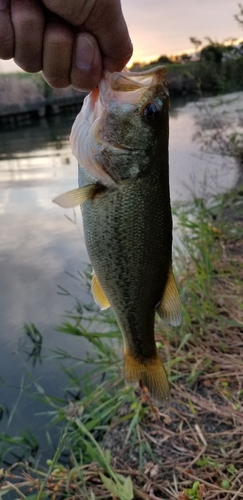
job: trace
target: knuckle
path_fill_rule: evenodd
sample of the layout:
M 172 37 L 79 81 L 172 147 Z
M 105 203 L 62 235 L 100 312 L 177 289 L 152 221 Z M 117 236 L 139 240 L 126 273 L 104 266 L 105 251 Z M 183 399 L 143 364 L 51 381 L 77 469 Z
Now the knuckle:
M 38 27 L 39 23 L 39 17 L 35 11 L 31 9 L 27 10 L 27 9 L 20 10 L 20 8 L 15 14 L 13 11 L 12 18 L 14 26 L 21 28 L 23 32 L 31 27 L 32 29 L 33 30 Z
M 72 44 L 73 40 L 73 35 L 68 27 L 61 25 L 56 24 L 52 24 L 47 27 L 45 35 L 45 43 L 53 48 L 59 48 L 59 47 L 66 51 L 68 47 Z
M 74 0 L 71 2 L 62 1 L 58 0 L 46 0 L 45 3 L 46 7 L 56 14 L 64 19 L 74 26 L 77 26 L 83 23 L 89 15 L 96 1 L 97 0 L 85 0 L 87 1 Z

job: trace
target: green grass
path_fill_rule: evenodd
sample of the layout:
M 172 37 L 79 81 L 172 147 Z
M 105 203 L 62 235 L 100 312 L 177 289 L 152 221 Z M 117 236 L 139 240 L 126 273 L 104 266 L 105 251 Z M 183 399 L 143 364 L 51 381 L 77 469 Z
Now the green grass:
M 58 358 L 67 377 L 66 397 L 56 398 L 44 393 L 42 387 L 36 382 L 36 395 L 43 403 L 43 412 L 49 415 L 51 425 L 59 425 L 61 432 L 59 444 L 53 457 L 48 460 L 46 469 L 38 466 L 31 466 L 24 460 L 2 469 L 1 498 L 14 490 L 18 498 L 37 500 L 46 498 L 61 499 L 112 499 L 129 500 L 133 498 L 191 500 L 212 499 L 235 500 L 243 497 L 243 479 L 242 470 L 243 454 L 241 445 L 243 418 L 241 409 L 243 397 L 242 382 L 243 378 L 242 345 L 243 313 L 243 227 L 240 216 L 243 208 L 243 198 L 241 193 L 232 193 L 207 202 L 195 198 L 190 206 L 176 208 L 176 216 L 180 225 L 182 242 L 176 250 L 174 259 L 182 301 L 183 322 L 180 328 L 165 328 L 160 321 L 156 322 L 156 339 L 166 366 L 171 386 L 172 398 L 171 408 L 166 414 L 146 404 L 138 390 L 124 384 L 121 335 L 111 310 L 99 312 L 92 302 L 86 305 L 77 303 L 74 312 L 68 314 L 59 329 L 60 333 L 84 339 L 92 348 L 84 359 L 76 358 L 59 349 L 52 353 L 53 359 Z M 17 438 L 6 433 L 0 437 L 0 450 L 3 460 L 8 459 L 16 449 L 21 449 L 26 460 L 37 444 L 35 437 L 26 432 Z M 27 325 L 26 334 L 33 347 L 32 353 L 36 362 L 40 356 L 41 334 L 34 325 Z M 234 214 L 234 224 L 225 218 L 228 206 Z M 65 466 L 61 464 L 63 452 L 70 458 Z M 69 362 L 68 368 L 63 364 L 67 358 Z M 8 418 L 14 418 L 14 412 Z

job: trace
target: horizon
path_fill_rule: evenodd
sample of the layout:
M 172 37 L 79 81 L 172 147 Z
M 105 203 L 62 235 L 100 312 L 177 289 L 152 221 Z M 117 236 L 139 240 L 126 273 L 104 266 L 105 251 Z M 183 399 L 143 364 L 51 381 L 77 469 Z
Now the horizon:
M 135 64 L 139 64 L 144 65 L 156 61 L 162 55 L 172 59 L 183 54 L 191 54 L 199 52 L 206 46 L 209 44 L 207 43 L 203 43 L 197 50 L 193 47 L 181 50 L 175 53 L 166 54 L 166 53 L 155 54 L 150 56 L 148 56 L 143 59 L 137 60 L 136 58 L 136 54 L 132 57 L 127 65 L 128 68 L 131 68 Z M 13 59 L 6 61 L 0 59 L 0 73 L 9 74 L 15 72 L 24 72 L 14 61 Z M 243 37 L 235 40 L 231 43 L 226 43 L 229 41 L 222 42 L 222 45 L 225 44 L 225 46 L 230 45 L 237 45 L 243 42 Z M 5 63 L 3 69 L 2 67 L 2 63 Z

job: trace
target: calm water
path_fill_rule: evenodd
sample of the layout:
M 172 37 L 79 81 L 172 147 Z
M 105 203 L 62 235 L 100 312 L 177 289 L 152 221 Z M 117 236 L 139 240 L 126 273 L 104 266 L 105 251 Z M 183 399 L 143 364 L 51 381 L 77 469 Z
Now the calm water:
M 45 425 L 49 418 L 40 414 L 45 409 L 30 396 L 35 390 L 32 376 L 46 392 L 54 396 L 63 395 L 65 379 L 58 362 L 47 359 L 33 368 L 22 348 L 19 355 L 19 342 L 24 340 L 23 324 L 33 322 L 42 333 L 44 341 L 44 354 L 50 355 L 50 349 L 62 348 L 74 355 L 83 354 L 87 347 L 77 339 L 68 337 L 55 331 L 55 326 L 60 325 L 63 313 L 73 307 L 73 299 L 58 294 L 58 286 L 63 287 L 82 301 L 85 297 L 85 293 L 79 283 L 69 275 L 77 275 L 78 270 L 84 270 L 88 261 L 83 239 L 82 223 L 80 213 L 61 209 L 50 201 L 57 195 L 77 186 L 77 170 L 76 161 L 70 152 L 69 139 L 70 128 L 74 117 L 57 117 L 49 121 L 43 120 L 32 127 L 0 134 L 0 319 L 1 346 L 0 351 L 0 405 L 4 410 L 0 431 L 13 433 L 21 429 L 37 432 L 42 445 L 42 459 L 52 456 L 52 445 L 48 444 Z M 199 142 L 195 141 L 197 104 L 192 102 L 182 105 L 172 104 L 170 126 L 170 162 L 172 203 L 190 197 L 191 193 L 218 192 L 228 189 L 236 183 L 237 175 L 233 161 L 217 156 L 202 155 Z M 23 389 L 17 410 L 8 429 L 5 406 L 12 410 L 22 383 Z

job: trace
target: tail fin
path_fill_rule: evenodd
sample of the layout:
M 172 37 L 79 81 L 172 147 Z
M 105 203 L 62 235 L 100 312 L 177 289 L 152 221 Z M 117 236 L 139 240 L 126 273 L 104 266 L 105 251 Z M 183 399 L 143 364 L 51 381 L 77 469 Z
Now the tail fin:
M 125 351 L 125 378 L 128 383 L 139 383 L 143 387 L 147 388 L 151 396 L 165 407 L 168 406 L 170 399 L 170 391 L 167 377 L 163 363 L 158 352 L 154 358 L 148 359 L 142 361 L 133 356 L 130 352 Z

